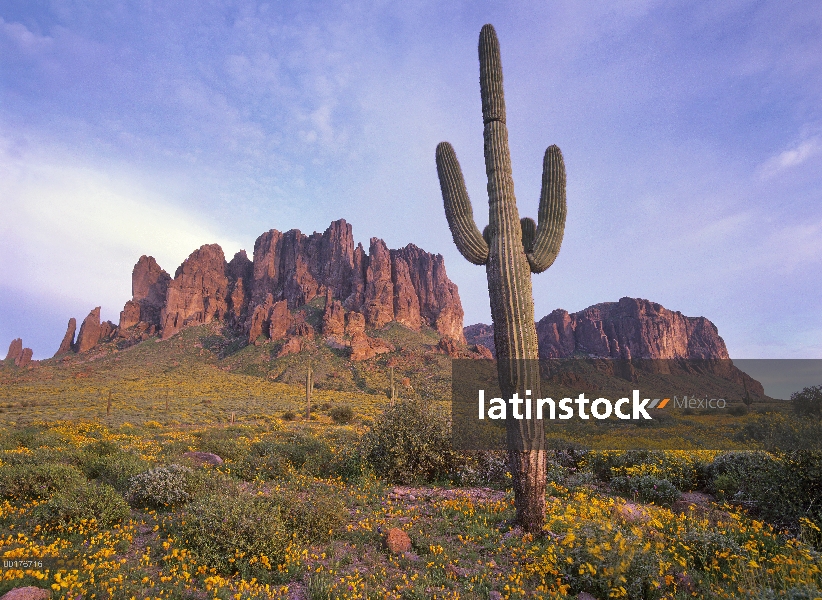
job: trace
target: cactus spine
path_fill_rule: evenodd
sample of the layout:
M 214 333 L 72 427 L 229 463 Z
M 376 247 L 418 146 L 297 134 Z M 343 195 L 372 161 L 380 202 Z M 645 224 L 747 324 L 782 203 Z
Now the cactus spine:
M 508 398 L 516 391 L 523 397 L 527 389 L 535 399 L 539 393 L 538 349 L 530 274 L 543 272 L 554 262 L 562 241 L 566 214 L 564 162 L 558 146 L 550 146 L 544 155 L 542 185 L 537 225 L 531 218 L 519 219 L 514 190 L 509 148 L 499 43 L 493 26 L 486 24 L 481 31 L 479 41 L 480 78 L 484 132 L 484 146 L 489 204 L 489 224 L 481 235 L 474 221 L 472 209 L 456 154 L 448 142 L 437 145 L 436 161 L 447 221 L 455 243 L 462 255 L 472 263 L 486 267 L 501 390 Z M 514 481 L 515 502 L 518 523 L 529 531 L 540 530 L 544 522 L 545 463 L 544 434 L 541 421 L 509 419 L 506 424 L 510 466 Z

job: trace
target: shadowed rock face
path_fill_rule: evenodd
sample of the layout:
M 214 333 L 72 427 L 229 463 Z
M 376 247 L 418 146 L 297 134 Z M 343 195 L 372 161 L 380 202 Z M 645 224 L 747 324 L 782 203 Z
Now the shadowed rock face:
M 648 300 L 625 297 L 616 302 L 596 304 L 575 314 L 558 308 L 536 323 L 540 358 L 567 358 L 577 354 L 605 358 L 673 359 L 677 358 L 700 359 L 729 359 L 726 346 L 714 324 L 704 317 L 687 317 Z M 494 350 L 488 343 L 489 338 L 493 339 L 493 327 L 480 324 L 464 328 L 468 343 L 483 344 Z

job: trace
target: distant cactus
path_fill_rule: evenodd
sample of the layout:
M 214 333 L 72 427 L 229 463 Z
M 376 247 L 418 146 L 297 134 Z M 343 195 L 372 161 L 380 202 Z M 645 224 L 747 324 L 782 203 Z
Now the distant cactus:
M 543 163 L 542 187 L 537 224 L 530 218 L 519 219 L 514 190 L 508 142 L 502 71 L 498 38 L 492 25 L 488 24 L 481 29 L 479 44 L 480 78 L 484 132 L 484 146 L 489 202 L 489 223 L 482 234 L 477 228 L 461 170 L 452 146 L 444 141 L 437 146 L 436 161 L 447 219 L 454 241 L 462 255 L 473 264 L 486 266 L 501 390 L 509 398 L 516 390 L 523 398 L 525 390 L 530 390 L 534 399 L 539 393 L 538 350 L 530 272 L 540 273 L 550 267 L 558 254 L 563 237 L 566 214 L 564 162 L 559 148 L 553 144 L 546 151 Z M 544 523 L 545 461 L 543 426 L 540 421 L 513 420 L 507 419 L 507 437 L 511 470 L 514 481 L 517 521 L 528 530 L 539 530 Z

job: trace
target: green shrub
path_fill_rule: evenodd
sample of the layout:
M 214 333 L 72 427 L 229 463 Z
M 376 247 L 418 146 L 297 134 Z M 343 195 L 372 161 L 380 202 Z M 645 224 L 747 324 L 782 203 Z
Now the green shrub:
M 174 464 L 166 466 L 156 467 L 132 477 L 130 481 L 128 496 L 130 502 L 135 505 L 159 508 L 166 507 L 187 502 L 191 499 L 190 482 L 189 477 L 192 472 L 190 468 Z
M 247 481 L 261 480 L 265 481 L 286 479 L 291 473 L 292 468 L 288 460 L 284 456 L 277 454 L 271 454 L 261 455 L 249 454 L 236 464 L 232 472 L 238 477 Z
M 329 412 L 330 417 L 334 420 L 335 423 L 342 424 L 346 424 L 352 422 L 354 419 L 354 412 L 351 406 L 345 405 L 343 406 L 339 406 L 332 408 Z
M 297 534 L 305 541 L 312 543 L 329 539 L 335 530 L 342 526 L 346 521 L 348 516 L 345 505 L 339 497 L 338 491 L 328 486 L 315 484 L 305 489 L 291 489 L 274 492 L 271 496 L 273 502 L 280 507 L 282 518 L 288 530 Z
M 333 457 L 331 448 L 327 441 L 309 434 L 297 433 L 283 436 L 276 440 L 262 442 L 255 444 L 252 452 L 268 456 L 282 456 L 295 470 L 300 470 L 308 474 L 323 476 L 329 475 Z
M 106 484 L 97 484 L 85 481 L 62 489 L 54 494 L 48 501 L 35 507 L 32 512 L 33 520 L 41 525 L 68 525 L 79 522 L 83 519 L 94 519 L 103 526 L 109 526 L 119 522 L 128 517 L 130 513 L 128 505 L 121 495 L 112 487 Z
M 89 457 L 83 461 L 83 471 L 89 479 L 96 479 L 111 485 L 120 491 L 124 491 L 128 489 L 132 477 L 149 469 L 149 463 L 134 453 L 119 451 L 95 457 Z
M 706 480 L 705 470 L 708 464 L 698 455 L 669 451 L 647 450 L 630 450 L 628 451 L 596 451 L 588 453 L 585 457 L 585 467 L 593 473 L 600 480 L 606 482 L 617 476 L 633 476 L 646 475 L 668 480 L 678 489 L 688 491 L 703 487 Z
M 46 499 L 62 489 L 71 487 L 86 482 L 85 477 L 76 468 L 66 465 L 58 464 L 22 465 L 8 465 L 0 468 L 0 497 L 8 499 Z
M 179 536 L 182 543 L 193 551 L 201 561 L 224 575 L 238 574 L 247 581 L 253 577 L 262 582 L 273 580 L 273 574 L 260 562 L 264 556 L 270 563 L 276 573 L 276 566 L 284 561 L 286 549 L 290 539 L 281 517 L 279 508 L 268 498 L 241 492 L 232 494 L 216 493 L 200 496 L 182 512 L 179 528 Z
M 742 505 L 758 516 L 780 527 L 788 528 L 795 532 L 799 530 L 800 519 L 805 518 L 822 527 L 822 506 L 819 501 L 822 496 L 822 451 L 796 451 L 778 455 L 762 452 L 732 452 L 719 455 L 707 469 L 709 476 L 708 490 L 725 499 Z
M 822 415 L 822 384 L 805 388 L 799 392 L 793 393 L 790 399 L 794 412 L 800 415 L 813 416 L 818 416 Z
M 247 441 L 241 434 L 246 432 L 244 428 L 232 427 L 234 428 L 218 429 L 208 430 L 199 434 L 200 440 L 198 446 L 198 450 L 215 454 L 226 460 L 236 462 L 242 460 L 248 453 L 249 449 Z
M 638 500 L 645 503 L 652 503 L 661 506 L 669 506 L 681 497 L 680 491 L 668 480 L 649 476 L 627 477 L 619 476 L 611 479 L 610 484 L 612 490 L 618 493 Z
M 286 411 L 282 414 L 281 418 L 286 421 L 294 421 L 296 418 L 296 414 L 292 411 L 288 410 L 290 411 Z
M 450 426 L 447 415 L 441 410 L 421 401 L 405 400 L 385 409 L 362 439 L 362 454 L 378 475 L 393 482 L 408 484 L 446 480 L 454 471 L 456 455 L 452 448 Z

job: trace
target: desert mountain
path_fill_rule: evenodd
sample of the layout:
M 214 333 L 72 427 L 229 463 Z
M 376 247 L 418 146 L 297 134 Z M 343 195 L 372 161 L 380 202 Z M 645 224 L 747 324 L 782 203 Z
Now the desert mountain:
M 573 314 L 558 308 L 536 323 L 540 358 L 566 358 L 580 355 L 600 358 L 641 359 L 729 359 L 727 349 L 714 324 L 704 317 L 687 317 L 648 300 L 624 297 L 617 302 L 599 303 Z M 477 324 L 464 328 L 466 340 L 473 344 L 481 344 L 493 350 L 493 325 Z
M 134 343 L 156 336 L 165 341 L 187 327 L 220 322 L 237 334 L 245 335 L 249 344 L 286 339 L 280 354 L 298 352 L 303 340 L 321 332 L 329 346 L 350 348 L 352 360 L 360 360 L 393 350 L 388 343 L 366 335 L 366 329 L 379 329 L 394 321 L 416 332 L 427 327 L 435 331 L 449 349 L 465 343 L 462 329 L 463 311 L 456 285 L 448 279 L 442 255 L 433 255 L 412 244 L 400 249 L 389 249 L 383 240 L 371 237 L 368 253 L 360 243 L 355 246 L 350 223 L 338 219 L 322 233 L 303 234 L 298 230 L 265 232 L 256 240 L 252 260 L 241 250 L 227 263 L 222 248 L 216 244 L 205 245 L 193 252 L 176 270 L 173 278 L 150 256 L 141 256 L 132 272 L 132 299 L 125 304 L 118 324 L 100 321 L 100 307 L 93 309 L 82 323 L 75 340 L 76 320 L 71 318 L 57 354 L 70 352 L 83 353 L 104 342 Z M 299 309 L 317 299 L 323 302 L 322 330 L 316 332 Z

